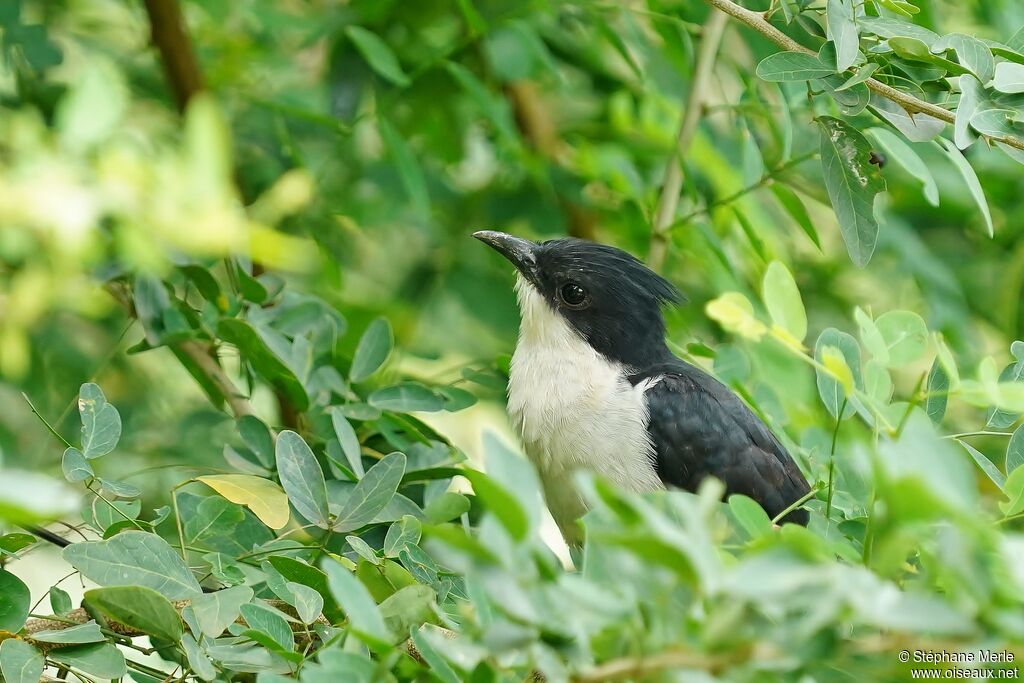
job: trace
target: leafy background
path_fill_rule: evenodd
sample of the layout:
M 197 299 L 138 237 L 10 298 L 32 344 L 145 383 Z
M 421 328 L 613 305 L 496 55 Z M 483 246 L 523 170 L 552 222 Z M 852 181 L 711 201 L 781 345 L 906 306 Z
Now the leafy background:
M 18 683 L 63 670 L 82 680 L 175 675 L 209 679 L 480 680 L 676 679 L 682 670 L 705 680 L 898 680 L 909 674 L 898 650 L 1023 652 L 1024 485 L 1024 358 L 1020 314 L 1024 273 L 1019 202 L 1024 77 L 1024 8 L 1012 1 L 758 2 L 486 2 L 49 2 L 11 0 L 0 7 L 0 450 L 0 640 L 0 673 Z M 534 473 L 514 451 L 500 408 L 517 321 L 508 265 L 467 235 L 491 227 L 538 239 L 568 234 L 611 242 L 643 257 L 684 290 L 690 305 L 668 312 L 673 348 L 740 392 L 781 436 L 815 487 L 810 528 L 775 531 L 761 509 L 739 496 L 720 506 L 718 489 L 630 498 L 589 480 L 588 546 L 570 559 L 541 513 Z M 60 553 L 20 528 L 40 524 L 72 543 Z

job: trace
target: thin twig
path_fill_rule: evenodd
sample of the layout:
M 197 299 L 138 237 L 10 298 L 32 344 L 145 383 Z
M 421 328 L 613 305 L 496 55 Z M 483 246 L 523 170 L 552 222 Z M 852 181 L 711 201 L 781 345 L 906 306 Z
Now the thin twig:
M 655 212 L 648 263 L 655 270 L 660 270 L 664 262 L 668 244 L 668 230 L 674 221 L 684 180 L 682 162 L 688 152 L 702 111 L 708 83 L 712 74 L 715 60 L 728 18 L 725 13 L 713 9 L 706 23 L 696 63 L 694 76 L 683 111 L 675 148 L 667 164 L 661 192 Z
M 731 16 L 760 33 L 784 49 L 811 55 L 817 54 L 800 44 L 766 21 L 764 14 L 744 8 L 730 0 L 705 0 L 713 7 Z M 955 113 L 892 87 L 873 78 L 865 80 L 865 85 L 874 93 L 899 105 L 909 114 L 921 113 L 950 124 L 955 122 Z M 1000 136 L 981 134 L 988 140 L 1005 144 L 1014 148 L 1024 150 L 1024 139 L 1014 136 Z

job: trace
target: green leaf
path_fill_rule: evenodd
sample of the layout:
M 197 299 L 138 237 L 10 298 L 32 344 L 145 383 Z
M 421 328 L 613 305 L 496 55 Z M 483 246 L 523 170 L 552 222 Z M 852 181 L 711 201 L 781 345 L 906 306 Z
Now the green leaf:
M 43 654 L 27 642 L 14 638 L 8 638 L 0 642 L 0 673 L 6 683 L 38 683 L 42 678 L 45 662 Z
M 381 602 L 379 606 L 380 613 L 389 632 L 395 635 L 394 644 L 403 640 L 411 630 L 435 619 L 435 591 L 429 586 L 421 584 L 416 584 L 403 587 Z
M 348 463 L 357 478 L 362 478 L 365 474 L 361 452 L 361 445 L 354 429 L 336 405 L 328 409 L 330 413 L 333 429 Z
M 508 531 L 513 538 L 520 541 L 526 538 L 530 527 L 529 516 L 514 495 L 497 482 L 479 470 L 466 469 L 463 473 L 473 486 L 474 493 L 484 504 L 487 510 L 493 514 Z
M 58 644 L 84 644 L 102 642 L 106 641 L 106 636 L 102 633 L 98 624 L 94 621 L 90 621 L 84 624 L 75 625 L 65 629 L 61 629 L 41 631 L 32 634 L 32 640 Z
M 782 207 L 797 223 L 820 251 L 821 243 L 815 226 L 809 215 L 805 206 L 796 193 L 789 188 L 778 183 L 773 183 L 770 188 Z
M 926 388 L 928 393 L 925 405 L 926 412 L 934 424 L 940 424 L 945 414 L 948 401 L 948 392 L 950 385 L 949 378 L 938 358 L 936 358 L 928 375 Z
M 852 0 L 828 0 L 826 14 L 828 33 L 829 37 L 835 45 L 838 71 L 845 71 L 855 63 L 860 54 L 858 30 L 854 14 L 854 6 Z
M 934 65 L 955 74 L 970 73 L 967 69 L 952 61 L 933 54 L 925 42 L 916 38 L 900 36 L 889 39 L 888 44 L 899 57 L 910 61 L 921 62 Z
M 365 586 L 349 571 L 336 562 L 327 562 L 324 567 L 330 591 L 345 612 L 351 628 L 361 637 L 370 639 L 372 643 L 392 643 L 392 637 L 377 606 Z
M 180 640 L 183 630 L 181 619 L 173 606 L 168 599 L 150 588 L 139 586 L 117 586 L 90 590 L 85 593 L 85 599 L 92 606 L 109 619 L 134 628 L 154 637 L 173 642 Z
M 275 610 L 261 604 L 248 603 L 240 606 L 242 616 L 251 628 L 266 635 L 284 650 L 292 650 L 294 646 L 294 635 L 286 619 Z
M 444 398 L 424 385 L 412 382 L 406 382 L 395 386 L 383 388 L 373 392 L 368 399 L 369 404 L 381 410 L 387 410 L 397 412 L 435 412 L 443 409 L 445 404 Z
M 972 458 L 979 467 L 986 475 L 1000 490 L 1004 489 L 1006 482 L 1006 478 L 992 462 L 989 458 L 966 442 L 958 439 L 958 443 L 970 454 Z
M 344 616 L 338 604 L 328 590 L 327 577 L 323 571 L 300 560 L 284 556 L 271 556 L 268 561 L 274 569 L 286 579 L 310 587 L 324 598 L 324 606 L 323 611 L 326 618 L 333 623 L 340 621 Z
M 357 536 L 352 535 L 348 535 L 345 540 L 348 544 L 357 555 L 375 565 L 382 565 L 382 561 L 375 550 L 367 543 L 362 539 Z
M 124 677 L 127 673 L 127 668 L 123 654 L 117 647 L 109 643 L 101 643 L 51 650 L 48 654 L 48 658 L 59 664 L 63 664 L 96 678 L 111 680 Z
M 900 20 L 883 17 L 862 16 L 858 18 L 859 27 L 885 39 L 902 36 L 915 38 L 930 46 L 939 39 L 939 35 L 923 26 Z
M 728 497 L 728 505 L 734 517 L 750 536 L 755 538 L 771 532 L 772 527 L 771 520 L 765 511 L 756 501 L 742 494 L 734 494 Z
M 873 206 L 877 194 L 885 191 L 885 183 L 875 167 L 870 164 L 871 148 L 866 139 L 857 131 L 845 122 L 829 117 L 821 117 L 817 120 L 821 128 L 821 148 L 822 168 L 826 187 L 851 259 L 857 266 L 864 267 L 873 255 L 878 233 L 878 225 L 874 217 Z
M 460 493 L 448 491 L 433 499 L 424 507 L 424 513 L 427 520 L 433 524 L 439 524 L 456 519 L 470 510 L 471 505 L 469 499 Z
M 965 182 L 971 194 L 982 213 L 989 237 L 994 236 L 994 229 L 990 212 L 981 184 L 972 168 L 963 155 L 952 142 L 944 138 L 938 138 L 941 148 L 954 164 Z
M 757 65 L 756 75 L 764 81 L 803 81 L 821 78 L 833 74 L 835 70 L 824 64 L 816 56 L 794 51 L 785 51 L 768 56 Z
M 917 314 L 910 311 L 889 311 L 874 321 L 886 347 L 885 358 L 875 358 L 883 365 L 890 368 L 898 368 L 903 367 L 917 360 L 924 352 L 927 346 L 928 336 L 927 327 L 923 319 Z
M 18 632 L 24 624 L 30 611 L 31 595 L 27 586 L 17 577 L 4 569 L 0 568 L 0 631 L 7 631 L 13 633 Z
M 96 476 L 93 469 L 81 451 L 75 448 L 71 447 L 65 450 L 62 460 L 62 468 L 65 478 L 72 483 L 86 480 Z
M 891 124 L 911 142 L 925 142 L 934 139 L 945 129 L 946 122 L 922 113 L 910 114 L 899 105 L 892 101 L 873 94 L 870 99 L 870 105 L 876 114 Z
M 901 139 L 889 130 L 884 128 L 872 128 L 867 131 L 876 141 L 887 155 L 893 159 L 908 172 L 922 182 L 924 195 L 927 201 L 933 206 L 939 206 L 939 197 L 938 188 L 931 172 L 928 167 L 913 149 Z
M 931 45 L 931 52 L 940 54 L 949 49 L 954 50 L 960 65 L 968 69 L 983 83 L 988 83 L 993 77 L 993 73 L 996 67 L 992 53 L 988 46 L 983 42 L 975 37 L 959 33 L 954 33 L 942 37 Z
M 423 220 L 429 219 L 430 211 L 430 199 L 425 176 L 422 166 L 406 141 L 394 126 L 382 116 L 378 114 L 378 124 L 381 136 L 395 165 L 402 183 L 417 214 Z M 351 381 L 360 381 L 353 377 Z
M 1005 465 L 1004 470 L 1008 476 L 1017 468 L 1024 464 L 1024 426 L 1020 426 L 1014 431 L 1008 443 L 1005 456 Z
M 456 62 L 449 61 L 445 63 L 445 67 L 448 72 L 475 102 L 481 111 L 504 141 L 514 145 L 519 145 L 519 138 L 512 114 L 507 99 L 491 92 L 469 69 Z
M 73 610 L 73 604 L 69 594 L 59 587 L 55 585 L 50 587 L 48 592 L 49 596 L 49 600 L 53 614 L 62 616 Z
M 0 554 L 13 554 L 27 547 L 34 545 L 37 541 L 36 537 L 30 534 L 16 532 L 14 533 L 0 535 Z
M 102 391 L 98 385 L 91 383 L 81 385 L 78 404 L 82 425 L 82 453 L 88 459 L 100 457 L 112 451 L 119 440 L 122 428 L 120 415 L 114 406 L 108 404 Z
M 202 650 L 194 638 L 190 634 L 186 633 L 181 640 L 181 644 L 186 656 L 189 667 L 196 676 L 205 681 L 211 681 L 215 679 L 217 674 L 217 670 L 209 656 Z
M 212 488 L 229 501 L 248 507 L 262 522 L 272 529 L 282 529 L 288 522 L 290 515 L 287 496 L 283 490 L 271 481 L 257 476 L 227 474 L 229 475 L 208 475 L 195 478 Z
M 333 527 L 336 531 L 344 532 L 360 528 L 372 522 L 377 515 L 394 497 L 405 471 L 406 463 L 406 456 L 398 451 L 384 457 L 368 470 L 365 475 L 357 484 L 341 510 L 338 514 Z
M 410 515 L 404 515 L 401 520 L 392 524 L 387 533 L 384 541 L 383 550 L 386 557 L 394 558 L 408 545 L 414 545 L 419 542 L 422 531 L 422 526 L 419 520 Z
M 301 381 L 295 373 L 271 347 L 268 343 L 267 335 L 243 320 L 229 318 L 220 320 L 217 326 L 218 336 L 237 347 L 245 360 L 252 364 L 257 373 L 286 395 L 297 410 L 304 411 L 309 407 L 309 400 Z
M 199 584 L 182 559 L 167 542 L 155 534 L 139 531 L 125 531 L 106 541 L 92 541 L 76 543 L 63 549 L 63 558 L 86 577 L 102 586 L 143 586 L 154 590 L 171 600 L 179 600 L 193 597 L 201 592 Z
M 839 351 L 852 374 L 855 386 L 862 386 L 861 359 L 860 348 L 853 337 L 834 328 L 828 328 L 819 335 L 815 345 L 815 358 L 821 363 L 825 348 L 834 348 Z M 840 415 L 841 407 L 846 404 L 841 414 L 841 419 L 845 419 L 854 414 L 856 407 L 854 399 L 849 401 L 841 384 L 829 374 L 816 368 L 816 378 L 819 395 L 830 414 L 835 418 Z
M 879 67 L 878 63 L 871 62 L 860 67 L 856 74 L 852 77 L 845 81 L 842 85 L 835 89 L 836 92 L 842 92 L 863 83 L 872 77 L 875 72 Z
M 1019 93 L 1024 92 L 1024 65 L 1018 64 L 1011 62 L 1001 62 L 994 67 L 994 76 L 992 87 L 1000 92 L 1011 93 Z
M 328 507 L 326 485 L 322 469 L 309 447 L 297 433 L 286 429 L 279 434 L 276 445 L 276 463 L 281 482 L 290 502 L 301 515 L 318 526 L 325 529 L 330 528 L 330 515 Z
M 1020 417 L 1020 413 L 993 408 L 989 412 L 986 426 L 1002 429 L 1012 426 Z M 998 383 L 1020 382 L 1024 381 L 1024 363 L 1018 355 L 1016 361 L 1006 366 L 1001 372 L 998 378 Z M 1017 350 L 1024 351 L 1020 342 L 1015 342 L 1010 351 Z
M 763 296 L 766 307 L 774 323 L 785 330 L 798 341 L 802 341 L 807 334 L 807 317 L 799 290 L 792 275 L 786 266 L 777 260 L 769 264 L 763 279 Z
M 360 53 L 374 72 L 393 84 L 403 88 L 411 85 L 411 80 L 401 67 L 396 56 L 390 47 L 378 35 L 362 27 L 353 25 L 345 28 L 345 32 Z
M 192 599 L 191 604 L 195 616 L 202 634 L 210 638 L 217 638 L 238 618 L 242 605 L 249 603 L 252 599 L 254 594 L 252 588 L 241 585 L 201 595 Z
M 391 352 L 393 345 L 393 334 L 390 324 L 386 318 L 376 318 L 367 328 L 359 340 L 353 359 L 349 375 L 351 382 L 361 382 L 369 378 L 385 363 Z
M 1007 498 L 1007 502 L 999 502 L 999 508 L 1006 517 L 1017 515 L 1024 512 L 1024 467 L 1018 467 L 1006 478 L 1003 490 Z
M 296 582 L 287 582 L 286 585 L 292 596 L 291 604 L 295 607 L 299 619 L 305 624 L 313 624 L 323 612 L 324 600 L 319 592 L 303 584 Z
M 275 449 L 273 437 L 268 427 L 257 417 L 250 415 L 244 415 L 236 421 L 240 435 L 245 444 L 257 457 L 265 467 L 271 467 L 275 457 Z
M 434 643 L 434 639 L 429 637 L 432 632 L 429 625 L 424 625 L 411 632 L 412 641 L 434 675 L 438 677 L 443 683 L 460 683 L 463 679 L 455 672 Z

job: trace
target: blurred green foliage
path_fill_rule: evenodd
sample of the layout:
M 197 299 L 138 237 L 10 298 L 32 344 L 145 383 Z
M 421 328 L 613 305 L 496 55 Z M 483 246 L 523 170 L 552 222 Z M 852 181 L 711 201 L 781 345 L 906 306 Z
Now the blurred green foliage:
M 1010 0 L 753 1 L 726 23 L 697 2 L 395 2 L 7 0 L 0 10 L 0 521 L 21 526 L 61 520 L 79 530 L 62 559 L 99 587 L 85 594 L 86 618 L 58 585 L 48 593 L 56 620 L 21 638 L 31 601 L 19 569 L 41 545 L 13 526 L 1 536 L 0 671 L 8 682 L 38 680 L 45 666 L 66 666 L 89 678 L 159 680 L 167 673 L 140 662 L 104 619 L 150 639 L 165 663 L 202 680 L 277 679 L 515 681 L 540 672 L 550 680 L 677 679 L 684 670 L 703 680 L 900 680 L 908 675 L 897 651 L 1007 650 L 1023 657 L 1024 363 L 1020 312 L 1024 280 L 1019 143 L 1024 139 L 1024 7 Z M 738 391 L 782 437 L 815 487 L 809 527 L 775 529 L 758 505 L 708 484 L 699 494 L 624 495 L 588 479 L 587 546 L 569 571 L 544 544 L 536 474 L 497 438 L 485 437 L 483 472 L 434 427 L 430 415 L 501 400 L 517 321 L 508 267 L 467 235 L 491 226 L 537 239 L 567 234 L 610 242 L 647 258 L 686 293 L 691 305 L 668 312 L 672 345 Z M 764 19 L 805 51 L 767 40 Z M 682 172 L 679 202 L 664 190 L 674 169 Z

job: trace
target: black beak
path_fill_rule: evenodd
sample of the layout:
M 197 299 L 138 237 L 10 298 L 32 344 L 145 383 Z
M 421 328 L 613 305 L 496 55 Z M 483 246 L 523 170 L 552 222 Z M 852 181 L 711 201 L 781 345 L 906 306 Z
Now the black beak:
M 538 247 L 536 243 L 501 232 L 484 230 L 473 233 L 473 237 L 485 243 L 497 251 L 510 261 L 527 280 L 536 285 L 538 284 L 538 268 L 536 258 L 536 251 Z

